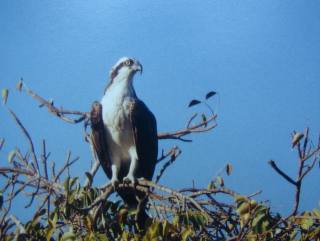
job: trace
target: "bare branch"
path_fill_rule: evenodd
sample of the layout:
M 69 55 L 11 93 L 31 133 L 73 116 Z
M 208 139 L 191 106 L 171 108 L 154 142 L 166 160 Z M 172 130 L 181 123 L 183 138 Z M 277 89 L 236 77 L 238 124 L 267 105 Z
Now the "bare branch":
M 38 177 L 37 180 L 37 185 L 36 190 L 32 193 L 31 198 L 29 202 L 25 207 L 25 208 L 29 208 L 32 204 L 34 200 L 35 197 L 38 196 L 40 188 L 41 182 L 41 178 Z
M 297 184 L 296 182 L 285 173 L 280 169 L 279 168 L 273 160 L 271 160 L 267 163 L 269 163 L 273 169 L 285 179 L 290 183 L 296 186 Z
M 48 178 L 48 174 L 47 161 L 50 154 L 51 153 L 47 154 L 46 151 L 46 143 L 44 139 L 42 142 L 42 152 L 41 159 L 44 170 L 43 169 L 45 177 L 47 180 Z
M 56 182 L 58 181 L 60 176 L 64 173 L 64 171 L 68 168 L 74 163 L 80 159 L 79 157 L 74 158 L 71 162 L 70 159 L 71 161 L 71 152 L 69 151 L 67 155 L 67 158 L 64 165 L 59 171 L 54 180 Z
M 303 157 L 307 156 L 306 155 L 306 152 L 309 140 L 309 128 L 307 128 L 306 127 L 304 136 L 303 151 Z
M 306 175 L 313 169 L 318 160 L 319 159 L 315 156 L 311 164 L 312 165 L 307 166 L 303 173 L 301 175 L 298 180 L 299 181 L 301 182 Z
M 163 160 L 167 157 L 170 156 L 170 158 L 163 166 L 160 170 L 157 176 L 156 175 L 156 179 L 155 183 L 158 183 L 161 177 L 165 171 L 176 159 L 182 152 L 178 147 L 174 146 L 173 148 L 159 159 L 157 163 L 158 163 Z
M 189 129 L 190 128 L 193 121 L 197 116 L 198 115 L 196 112 L 195 114 L 191 116 L 188 122 L 187 121 L 186 129 Z
M 188 140 L 181 137 L 183 137 L 192 133 L 199 133 L 206 132 L 216 127 L 218 125 L 215 123 L 211 123 L 214 122 L 216 120 L 217 116 L 218 115 L 213 115 L 205 121 L 200 123 L 193 126 L 190 126 L 190 120 L 188 123 L 187 128 L 179 130 L 174 132 L 158 133 L 158 139 L 175 139 L 183 141 L 189 142 L 192 140 Z M 190 119 L 191 119 L 191 121 L 195 118 L 194 114 Z
M 52 189 L 59 193 L 63 188 L 60 184 L 54 181 L 48 180 L 40 176 L 34 179 L 35 180 L 26 186 L 36 187 L 35 188 L 38 186 L 38 181 L 40 178 L 41 183 L 40 188 L 45 190 Z M 14 175 L 24 175 L 29 178 L 35 178 L 34 172 L 33 172 L 27 169 L 16 168 L 8 167 L 0 167 L 0 174 L 3 174 L 10 173 Z
M 56 108 L 52 102 L 53 101 L 49 101 L 39 95 L 24 84 L 25 85 L 23 85 L 26 91 L 26 93 L 39 102 L 41 107 L 44 106 L 48 109 L 49 113 L 51 113 L 61 119 L 69 123 L 76 124 L 81 122 L 85 120 L 89 115 L 89 113 L 85 112 L 70 110 L 66 110 L 62 108 Z M 70 118 L 66 116 L 68 115 L 81 116 L 78 118 Z
M 37 171 L 37 172 L 41 173 L 40 172 L 38 161 L 36 156 L 33 142 L 28 132 L 16 115 L 12 110 L 8 109 L 9 113 L 11 114 L 15 121 L 21 129 L 24 135 L 27 137 L 29 144 L 32 158 Z

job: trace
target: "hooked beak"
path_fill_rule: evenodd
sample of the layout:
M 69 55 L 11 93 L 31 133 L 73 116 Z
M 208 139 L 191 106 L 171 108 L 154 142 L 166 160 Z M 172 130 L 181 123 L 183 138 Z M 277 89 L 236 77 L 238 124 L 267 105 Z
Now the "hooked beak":
M 143 66 L 137 61 L 135 61 L 134 68 L 134 69 L 137 73 L 139 71 L 141 75 L 143 71 Z

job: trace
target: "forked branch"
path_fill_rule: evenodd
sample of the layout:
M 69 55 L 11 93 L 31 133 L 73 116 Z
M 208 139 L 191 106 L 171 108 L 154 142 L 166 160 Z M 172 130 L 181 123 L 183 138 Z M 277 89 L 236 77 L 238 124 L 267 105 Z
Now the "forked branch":
M 293 148 L 297 149 L 298 161 L 298 173 L 296 178 L 294 181 L 291 177 L 278 167 L 274 160 L 269 161 L 270 166 L 281 176 L 290 183 L 294 185 L 295 188 L 294 203 L 291 214 L 290 213 L 289 217 L 293 216 L 297 214 L 300 202 L 301 190 L 303 180 L 310 171 L 314 168 L 315 164 L 319 162 L 320 144 L 320 139 L 316 147 L 312 148 L 312 144 L 310 143 L 309 136 L 309 128 L 305 129 L 304 133 L 299 133 L 293 132 Z M 312 158 L 311 164 L 306 163 Z

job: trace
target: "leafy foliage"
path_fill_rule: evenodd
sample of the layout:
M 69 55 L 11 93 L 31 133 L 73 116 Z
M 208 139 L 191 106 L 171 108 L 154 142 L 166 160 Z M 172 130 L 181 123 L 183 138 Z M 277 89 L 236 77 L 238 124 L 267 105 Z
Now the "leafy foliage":
M 299 198 L 295 200 L 292 213 L 286 217 L 278 213 L 274 213 L 266 203 L 253 199 L 257 194 L 247 196 L 239 194 L 227 187 L 222 173 L 212 179 L 206 188 L 191 187 L 180 190 L 176 190 L 158 184 L 163 172 L 174 162 L 181 152 L 176 146 L 166 153 L 164 151 L 158 162 L 168 159 L 154 182 L 139 180 L 136 186 L 129 184 L 119 184 L 118 188 L 128 187 L 135 188 L 148 194 L 148 213 L 149 217 L 143 229 L 136 225 L 136 216 L 138 212 L 127 207 L 121 201 L 108 198 L 116 190 L 110 185 L 96 187 L 92 186 L 96 170 L 85 172 L 87 180 L 83 185 L 77 177 L 70 176 L 68 171 L 78 159 L 68 153 L 65 163 L 58 169 L 53 162 L 49 162 L 45 141 L 42 142 L 42 152 L 38 155 L 34 152 L 33 143 L 27 131 L 13 111 L 9 110 L 14 120 L 20 127 L 29 142 L 29 150 L 24 154 L 17 148 L 9 152 L 6 166 L 0 166 L 1 183 L 0 190 L 0 240 L 32 240 L 65 241 L 89 240 L 104 241 L 114 240 L 123 241 L 153 241 L 164 240 L 168 241 L 243 240 L 304 240 L 320 240 L 320 210 L 316 209 L 309 211 L 298 212 Z M 303 179 L 319 161 L 320 143 L 314 147 L 309 140 L 309 132 L 307 128 L 304 133 L 293 133 L 292 145 L 298 152 L 299 176 L 294 180 L 278 167 L 274 161 L 269 162 L 273 169 L 296 188 L 295 196 L 300 198 L 301 184 Z M 194 132 L 202 132 L 212 130 L 216 125 L 210 125 L 210 121 L 215 120 L 215 114 L 208 117 L 202 113 L 200 123 L 192 124 L 196 115 L 191 117 L 186 129 L 171 133 L 158 134 L 159 139 L 176 139 L 180 141 L 187 141 L 181 137 Z M 71 123 L 77 123 L 86 119 L 87 113 L 72 111 L 61 111 L 51 102 L 28 90 L 32 97 L 38 100 L 59 118 Z M 33 203 L 37 204 L 32 217 L 23 224 L 11 209 L 12 205 L 19 197 L 25 197 L 26 207 L 30 207 Z M 227 176 L 232 175 L 233 169 L 232 163 L 228 163 L 223 171 Z M 74 120 L 64 115 L 71 114 L 80 115 L 80 118 Z M 206 101 L 217 93 L 212 91 L 205 95 Z M 192 100 L 188 106 L 200 104 L 204 101 Z M 24 86 L 21 79 L 17 86 L 18 90 L 22 91 Z M 2 97 L 6 102 L 8 95 L 3 92 Z M 1 147 L 5 140 L 1 139 Z
M 108 200 L 108 196 L 114 191 L 110 185 L 103 187 L 82 186 L 77 177 L 66 176 L 63 181 L 52 173 L 53 180 L 48 179 L 44 182 L 40 181 L 40 190 L 47 190 L 46 195 L 41 197 L 48 200 L 46 208 L 44 205 L 36 211 L 31 219 L 23 224 L 15 217 L 7 215 L 8 207 L 17 195 L 17 191 L 21 190 L 21 186 L 15 191 L 14 187 L 11 191 L 4 190 L 0 197 L 3 204 L 0 229 L 1 240 L 46 240 L 50 241 L 85 240 L 96 240 L 100 241 L 115 240 L 144 240 L 166 240 L 170 241 L 183 240 L 294 240 L 320 240 L 320 211 L 316 209 L 285 217 L 277 213 L 273 213 L 265 203 L 257 201 L 247 196 L 240 195 L 226 188 L 222 177 L 218 176 L 204 189 L 189 188 L 178 191 L 146 181 L 140 181 L 136 188 L 149 192 L 149 208 L 148 212 L 150 217 L 143 230 L 137 228 L 135 220 L 136 210 L 130 210 L 120 201 L 114 201 Z M 11 169 L 0 167 L 0 173 L 9 180 L 15 179 L 20 180 L 32 180 L 33 173 L 28 173 L 27 169 L 30 162 L 26 159 L 19 160 L 22 156 L 18 149 L 9 153 Z M 227 175 L 231 175 L 232 165 L 227 163 L 226 170 Z M 20 166 L 20 172 L 13 168 Z M 67 168 L 62 167 L 59 173 Z M 225 202 L 227 196 L 230 201 Z M 37 197 L 41 199 L 40 192 Z

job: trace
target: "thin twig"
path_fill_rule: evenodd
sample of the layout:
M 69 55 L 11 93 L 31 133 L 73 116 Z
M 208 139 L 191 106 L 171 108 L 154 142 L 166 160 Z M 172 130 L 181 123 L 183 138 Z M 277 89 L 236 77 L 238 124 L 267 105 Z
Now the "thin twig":
M 11 114 L 15 121 L 21 129 L 24 134 L 27 138 L 30 148 L 31 154 L 34 164 L 36 166 L 37 172 L 41 173 L 40 172 L 38 161 L 36 156 L 33 142 L 31 138 L 31 137 L 26 129 L 14 112 L 10 109 L 8 109 L 9 113 Z
M 197 133 L 206 132 L 216 127 L 218 125 L 215 123 L 208 125 L 208 124 L 215 120 L 217 117 L 217 115 L 213 115 L 205 121 L 195 125 L 191 127 L 190 126 L 184 129 L 179 130 L 174 132 L 158 133 L 158 139 L 175 139 L 187 142 L 189 142 L 192 140 L 188 140 L 183 138 L 182 137 L 192 133 Z
M 179 148 L 175 146 L 166 154 L 162 156 L 164 157 L 163 159 L 161 158 L 159 159 L 162 160 L 165 158 L 166 157 L 170 156 L 170 159 L 163 165 L 158 174 L 156 177 L 156 179 L 155 183 L 158 183 L 160 179 L 165 171 L 176 159 L 182 152 Z
M 71 153 L 69 150 L 68 152 L 66 161 L 64 165 L 59 171 L 54 180 L 56 182 L 58 181 L 60 176 L 64 173 L 64 171 L 74 163 L 80 159 L 79 157 L 74 158 L 72 161 L 70 161 L 71 157 Z

